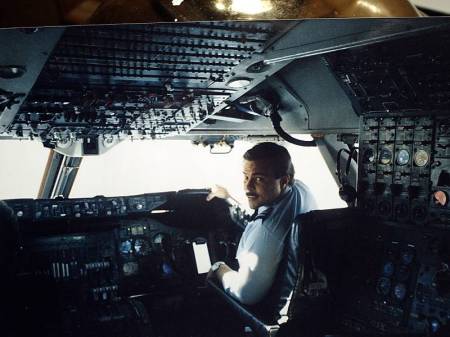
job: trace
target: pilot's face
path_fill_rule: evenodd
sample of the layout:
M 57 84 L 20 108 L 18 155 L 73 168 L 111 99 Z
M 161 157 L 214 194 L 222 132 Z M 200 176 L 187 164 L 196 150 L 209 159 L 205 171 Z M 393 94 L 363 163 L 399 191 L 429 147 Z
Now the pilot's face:
M 255 209 L 261 206 L 270 204 L 278 197 L 287 185 L 288 176 L 284 176 L 280 178 L 275 178 L 274 174 L 269 161 L 267 160 L 260 160 L 252 161 L 244 160 L 243 170 L 244 178 L 244 190 L 248 199 L 250 208 Z

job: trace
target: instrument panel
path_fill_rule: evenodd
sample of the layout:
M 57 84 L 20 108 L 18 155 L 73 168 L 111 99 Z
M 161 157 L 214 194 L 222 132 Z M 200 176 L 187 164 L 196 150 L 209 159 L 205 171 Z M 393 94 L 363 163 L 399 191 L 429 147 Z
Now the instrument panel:
M 341 314 L 341 324 L 350 330 L 374 334 L 401 334 L 405 335 L 442 333 L 443 329 L 449 329 L 450 317 L 450 275 L 449 266 L 450 256 L 448 248 L 450 241 L 450 234 L 444 229 L 433 228 L 425 229 L 406 227 L 387 222 L 371 223 L 372 229 L 366 228 L 361 235 L 357 235 L 359 241 L 363 242 L 353 252 L 360 257 L 353 274 L 344 276 L 344 285 L 340 294 Z M 361 267 L 358 263 L 364 263 L 366 267 Z
M 258 56 L 266 46 L 286 25 L 274 22 L 203 22 L 199 23 L 171 23 L 67 27 L 52 52 L 46 52 L 48 59 L 35 84 L 7 131 L 11 137 L 19 139 L 39 139 L 45 144 L 66 149 L 82 141 L 84 154 L 98 153 L 100 147 L 109 148 L 122 139 L 157 139 L 175 135 L 182 135 L 205 120 L 219 106 L 239 89 L 227 85 L 231 78 L 257 61 Z
M 149 298 L 158 301 L 167 297 L 180 296 L 204 285 L 205 274 L 198 274 L 193 249 L 193 243 L 208 243 L 210 257 L 227 261 L 234 258 L 235 249 L 222 250 L 222 246 L 235 248 L 236 230 L 227 205 L 222 199 L 206 203 L 207 190 L 187 190 L 178 192 L 157 193 L 131 196 L 49 200 L 6 200 L 17 216 L 20 240 L 18 255 L 15 263 L 17 295 L 15 317 L 21 317 L 28 323 L 21 334 L 25 335 L 43 324 L 44 328 L 38 330 L 46 334 L 86 336 L 97 331 L 99 335 L 111 332 L 111 327 L 116 323 L 118 330 L 138 336 L 142 333 L 146 336 L 151 335 L 151 328 L 147 314 L 147 310 L 137 298 Z M 202 215 L 198 216 L 187 217 L 190 211 Z M 134 321 L 134 328 L 129 325 Z
M 208 233 L 196 230 L 185 230 L 168 226 L 158 221 L 150 220 L 126 220 L 122 222 L 120 227 L 118 247 L 120 259 L 122 293 L 128 296 L 155 291 L 171 292 L 180 285 L 196 287 L 201 284 L 203 277 L 197 274 L 192 243 L 208 242 Z M 214 243 L 210 241 L 210 249 Z
M 376 43 L 362 47 L 349 49 L 330 54 L 326 58 L 327 62 L 335 74 L 336 78 L 352 102 L 352 106 L 358 115 L 365 115 L 370 113 L 384 115 L 390 112 L 417 112 L 421 111 L 445 113 L 450 107 L 450 101 L 448 75 L 450 68 L 449 58 L 450 54 L 450 35 L 447 30 L 441 35 L 437 35 L 435 31 L 404 38 L 401 44 L 396 39 L 382 43 Z
M 28 222 L 45 222 L 63 220 L 67 219 L 73 221 L 80 219 L 105 219 L 111 217 L 124 217 L 149 212 L 168 202 L 175 196 L 176 192 L 160 193 L 147 194 L 125 197 L 109 197 L 99 196 L 92 198 L 62 199 L 43 199 L 39 200 L 25 199 L 8 200 L 7 203 L 13 209 L 15 214 L 19 221 Z
M 371 115 L 362 117 L 361 127 L 358 184 L 358 206 L 367 210 L 370 214 L 380 216 L 385 219 L 420 224 L 431 223 L 446 226 L 450 225 L 450 207 L 448 201 L 450 182 L 450 156 L 449 135 L 450 119 L 445 116 L 428 116 L 401 114 L 396 115 L 391 114 L 383 116 L 375 116 Z
M 187 191 L 146 194 L 122 197 L 106 197 L 100 196 L 92 198 L 44 200 L 21 199 L 7 201 L 8 205 L 12 208 L 19 222 L 22 239 L 22 251 L 29 249 L 31 256 L 42 249 L 54 252 L 45 271 L 34 271 L 39 274 L 46 275 L 53 279 L 72 279 L 72 268 L 79 268 L 74 263 L 82 265 L 79 274 L 84 275 L 90 270 L 116 268 L 115 282 L 125 282 L 128 292 L 147 291 L 163 280 L 197 279 L 192 243 L 202 243 L 214 240 L 213 244 L 217 244 L 217 253 L 223 258 L 234 257 L 228 248 L 226 256 L 220 252 L 221 245 L 234 246 L 227 242 L 235 240 L 230 234 L 233 222 L 225 202 L 218 200 L 208 203 L 205 200 L 208 190 L 185 190 Z M 89 256 L 77 250 L 67 253 L 64 247 L 72 247 L 79 246 L 94 253 Z M 108 240 L 101 235 L 102 231 L 109 234 Z M 188 216 L 194 213 L 202 214 L 202 217 Z M 211 254 L 216 255 L 215 248 L 210 246 Z M 59 254 L 65 258 L 54 258 Z M 97 248 L 89 248 L 90 243 Z M 108 248 L 102 246 L 108 242 Z M 195 204 L 201 211 L 195 209 Z M 76 262 L 79 257 L 82 261 Z

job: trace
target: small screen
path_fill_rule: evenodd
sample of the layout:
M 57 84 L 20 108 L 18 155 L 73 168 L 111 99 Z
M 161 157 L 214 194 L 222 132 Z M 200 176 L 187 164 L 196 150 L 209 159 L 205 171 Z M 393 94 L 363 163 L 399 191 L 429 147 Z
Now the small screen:
M 207 242 L 198 244 L 194 242 L 193 243 L 193 247 L 196 263 L 198 274 L 201 274 L 206 273 L 210 270 L 211 266 L 211 262 L 208 250 Z

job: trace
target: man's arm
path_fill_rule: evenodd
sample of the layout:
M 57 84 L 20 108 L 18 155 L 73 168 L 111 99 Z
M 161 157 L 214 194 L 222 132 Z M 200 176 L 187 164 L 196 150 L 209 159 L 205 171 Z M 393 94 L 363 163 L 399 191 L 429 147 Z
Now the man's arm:
M 238 257 L 239 265 L 239 271 L 233 270 L 223 263 L 219 267 L 211 276 L 217 277 L 224 289 L 228 294 L 244 304 L 254 304 L 260 301 L 266 294 L 273 282 L 276 272 L 278 264 L 282 256 L 283 247 L 280 244 L 280 239 L 273 233 L 264 228 L 260 222 L 259 228 L 246 237 L 245 250 L 240 252 Z
M 212 199 L 217 197 L 218 198 L 226 200 L 232 205 L 239 205 L 240 203 L 235 198 L 230 195 L 226 188 L 223 187 L 219 185 L 215 185 L 211 190 L 206 199 L 208 201 L 212 200 Z

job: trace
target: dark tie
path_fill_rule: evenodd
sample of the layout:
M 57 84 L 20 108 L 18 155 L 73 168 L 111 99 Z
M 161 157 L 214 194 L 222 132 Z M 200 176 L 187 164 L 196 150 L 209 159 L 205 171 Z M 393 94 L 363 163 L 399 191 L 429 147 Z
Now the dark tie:
M 251 216 L 249 220 L 250 221 L 256 220 L 255 219 L 258 214 L 258 209 L 256 209 Z

